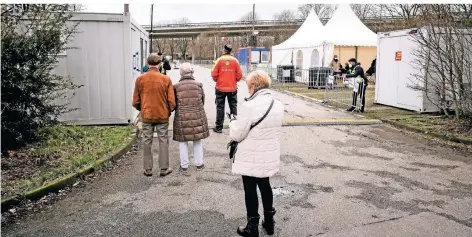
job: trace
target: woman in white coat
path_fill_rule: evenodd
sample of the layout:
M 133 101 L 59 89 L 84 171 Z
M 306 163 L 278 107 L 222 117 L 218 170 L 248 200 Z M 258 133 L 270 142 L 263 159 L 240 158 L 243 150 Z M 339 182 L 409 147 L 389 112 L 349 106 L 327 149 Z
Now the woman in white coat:
M 251 96 L 246 101 L 239 110 L 237 119 L 230 122 L 230 138 L 234 141 L 239 142 L 233 162 L 232 173 L 242 175 L 245 194 L 245 199 L 248 223 L 245 227 L 239 227 L 237 233 L 243 236 L 259 236 L 258 227 L 259 223 L 257 186 L 261 193 L 264 212 L 264 219 L 262 223 L 263 227 L 270 236 L 274 233 L 274 221 L 273 217 L 276 212 L 273 206 L 273 195 L 270 183 L 269 178 L 279 171 L 280 157 L 280 135 L 284 112 L 283 104 L 279 100 L 274 100 L 269 89 L 270 83 L 270 78 L 267 73 L 260 71 L 253 71 L 246 79 L 246 83 Z

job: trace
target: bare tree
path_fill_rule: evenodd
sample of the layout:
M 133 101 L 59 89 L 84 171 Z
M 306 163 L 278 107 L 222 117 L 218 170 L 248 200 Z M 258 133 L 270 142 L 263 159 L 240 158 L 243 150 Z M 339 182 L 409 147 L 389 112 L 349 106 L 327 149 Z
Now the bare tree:
M 177 41 L 175 43 L 178 48 L 179 51 L 180 49 L 180 57 L 183 57 L 181 58 L 186 59 L 186 55 L 188 50 L 189 44 L 189 40 L 191 39 L 183 37 L 185 38 L 180 38 L 175 40 Z M 190 21 L 189 19 L 185 17 L 175 21 L 174 23 L 184 25 L 190 23 Z M 172 51 L 174 51 L 173 49 Z
M 404 19 L 406 20 L 410 20 L 415 18 L 419 15 L 422 8 L 422 4 L 382 4 L 380 5 L 382 9 L 384 14 L 387 14 L 387 16 L 395 17 L 399 17 Z
M 239 19 L 242 21 L 252 21 L 253 19 L 253 13 L 254 12 L 250 11 L 246 13 Z M 256 12 L 255 11 L 254 18 L 256 21 L 260 20 L 259 14 Z
M 304 4 L 298 6 L 298 11 L 301 18 L 304 19 L 308 16 L 311 10 L 312 9 L 313 9 L 320 19 L 327 19 L 331 17 L 335 9 L 332 5 L 328 4 Z
M 251 11 L 243 15 L 240 19 L 242 21 L 246 21 L 250 22 L 254 20 L 253 19 L 256 21 L 260 20 L 260 18 L 256 11 L 253 15 L 253 12 Z M 242 37 L 242 44 L 244 47 L 249 46 L 252 44 L 252 36 L 253 38 L 252 31 L 251 33 L 250 31 L 246 33 L 241 35 Z M 250 29 L 252 29 L 252 26 L 250 26 Z M 254 14 L 254 19 L 253 17 Z M 249 30 L 249 27 L 248 28 Z
M 177 43 L 178 39 L 174 38 L 170 38 L 165 40 L 166 42 L 166 44 L 169 49 L 171 56 L 172 61 L 174 58 L 175 52 L 177 48 Z M 162 52 L 163 54 L 165 53 L 163 52 Z
M 278 13 L 276 13 L 273 15 L 273 19 L 276 20 L 282 21 L 284 22 L 288 22 L 296 19 L 296 13 L 293 11 L 289 9 L 285 9 Z
M 162 53 L 166 51 L 166 47 L 167 43 L 165 38 L 155 38 L 153 37 L 152 43 L 153 47 L 152 47 L 154 52 L 150 52 L 152 53 L 157 52 L 155 51 L 160 52 Z
M 360 20 L 364 20 L 368 18 L 371 18 L 379 16 L 378 6 L 373 4 L 351 4 L 351 8 L 356 15 Z
M 272 39 L 267 39 L 264 43 L 264 47 L 269 47 L 273 45 L 276 45 L 281 43 L 287 39 L 293 34 L 294 30 L 289 27 L 287 27 L 277 32 L 274 32 L 273 37 Z M 282 21 L 287 22 L 295 20 L 297 17 L 296 13 L 290 10 L 284 10 L 279 13 L 274 14 L 273 19 Z
M 457 121 L 470 121 L 466 124 L 462 123 L 461 126 L 465 126 L 472 130 L 472 37 L 472 30 L 469 28 L 464 28 L 465 21 L 458 20 L 455 11 L 460 6 L 454 5 L 445 5 L 436 4 L 432 5 L 420 5 L 421 16 L 417 17 L 417 24 L 424 26 L 413 37 L 418 46 L 414 52 L 416 59 L 412 64 L 420 71 L 413 75 L 412 88 L 418 90 L 425 92 L 429 101 L 439 107 L 444 113 L 448 115 L 452 105 L 455 106 L 455 114 Z

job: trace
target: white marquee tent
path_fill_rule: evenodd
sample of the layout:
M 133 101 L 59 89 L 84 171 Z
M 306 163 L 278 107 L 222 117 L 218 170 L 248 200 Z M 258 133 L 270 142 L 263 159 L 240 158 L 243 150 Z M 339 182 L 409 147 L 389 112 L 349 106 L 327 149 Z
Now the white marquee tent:
M 324 56 L 329 59 L 333 58 L 333 54 L 337 54 L 340 58 L 341 62 L 346 62 L 349 58 L 354 57 L 356 58 L 365 65 L 369 65 L 376 55 L 377 35 L 366 26 L 356 15 L 348 4 L 339 4 L 332 17 L 325 26 L 326 37 L 325 38 L 324 43 L 328 45 L 327 49 Z
M 332 17 L 324 27 L 315 12 L 312 9 L 308 17 L 299 29 L 287 40 L 281 44 L 272 47 L 272 67 L 277 67 L 277 65 L 291 65 L 293 63 L 297 68 L 308 69 L 309 67 L 324 66 L 328 66 L 335 52 L 335 46 L 343 46 L 359 47 L 374 47 L 377 45 L 377 35 L 361 22 L 348 4 L 340 4 L 337 8 Z M 375 47 L 374 50 L 372 54 L 375 58 Z M 353 55 L 348 57 L 355 57 Z
M 319 47 L 323 42 L 325 33 L 323 24 L 320 21 L 313 9 L 300 27 L 289 39 L 278 45 L 272 47 L 272 63 L 273 67 L 280 65 L 290 65 L 292 64 L 299 68 L 308 68 L 308 67 L 320 65 L 322 58 L 320 53 L 317 53 L 316 49 L 320 52 Z
M 325 43 L 331 44 L 339 46 L 377 46 L 377 35 L 373 32 L 357 17 L 348 4 L 340 4 L 337 8 L 330 20 L 329 20 L 325 26 L 326 35 L 325 39 Z

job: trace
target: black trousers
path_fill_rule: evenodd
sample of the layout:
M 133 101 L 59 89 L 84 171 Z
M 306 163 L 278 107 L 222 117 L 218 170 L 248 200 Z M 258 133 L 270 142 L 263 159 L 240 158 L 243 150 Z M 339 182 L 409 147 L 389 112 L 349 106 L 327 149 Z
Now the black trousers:
M 357 97 L 360 96 L 361 96 L 361 102 L 360 111 L 363 112 L 364 112 L 365 104 L 365 95 L 367 84 L 363 82 L 364 83 L 359 83 L 359 87 L 358 92 L 353 92 L 352 97 L 352 105 L 353 107 L 357 107 Z
M 259 201 L 258 203 L 257 186 L 259 188 L 261 195 L 263 207 L 265 211 L 271 211 L 273 207 L 273 195 L 270 183 L 269 178 L 259 178 L 247 176 L 242 176 L 243 183 L 245 194 L 245 199 L 247 215 L 248 217 L 252 217 L 259 216 L 258 211 L 258 207 Z
M 215 126 L 217 130 L 222 130 L 223 128 L 224 119 L 225 113 L 225 99 L 227 98 L 228 101 L 231 114 L 236 115 L 237 115 L 237 91 L 233 92 L 221 92 L 215 89 L 215 93 L 216 97 L 215 101 L 216 105 L 217 112 L 216 117 L 216 122 Z

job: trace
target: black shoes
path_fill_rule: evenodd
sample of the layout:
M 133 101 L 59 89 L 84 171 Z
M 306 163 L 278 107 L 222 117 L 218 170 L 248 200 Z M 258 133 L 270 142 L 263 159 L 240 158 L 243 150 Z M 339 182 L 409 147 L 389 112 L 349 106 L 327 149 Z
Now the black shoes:
M 205 167 L 203 163 L 201 166 L 196 166 L 196 170 L 198 171 L 202 171 Z
M 144 173 L 145 176 L 149 177 L 153 175 L 152 171 L 150 168 L 149 170 L 145 170 Z
M 216 133 L 222 133 L 222 130 L 220 130 L 215 127 L 214 129 L 213 127 L 213 131 Z
M 346 110 L 346 111 L 351 112 L 355 110 L 355 108 L 356 107 L 352 106 L 351 107 Z
M 271 211 L 264 211 L 264 219 L 262 223 L 262 226 L 265 230 L 268 235 L 273 235 L 274 233 L 275 222 L 273 217 L 276 213 L 275 207 L 274 209 L 273 207 Z
M 248 222 L 246 226 L 244 227 L 245 226 L 238 227 L 237 232 L 240 236 L 249 237 L 259 237 L 258 225 L 259 225 L 260 216 L 256 216 L 258 217 L 248 217 Z

